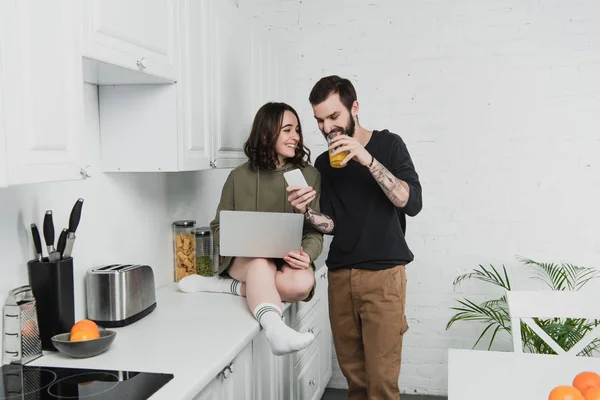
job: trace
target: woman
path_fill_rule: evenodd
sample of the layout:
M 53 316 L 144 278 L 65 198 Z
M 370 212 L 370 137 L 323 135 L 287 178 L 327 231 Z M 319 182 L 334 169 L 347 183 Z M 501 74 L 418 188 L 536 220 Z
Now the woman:
M 309 301 L 313 294 L 315 284 L 314 261 L 322 251 L 323 235 L 305 221 L 300 254 L 292 252 L 282 259 L 251 258 L 241 257 L 224 257 L 219 268 L 220 276 L 211 278 L 194 275 L 183 278 L 177 286 L 184 292 L 203 291 L 229 293 L 246 297 L 249 308 L 265 331 L 273 353 L 279 356 L 306 348 L 315 339 L 312 333 L 299 333 L 286 325 L 282 317 L 282 302 Z M 283 173 L 296 168 L 300 169 L 309 185 L 315 189 L 316 194 L 309 204 L 311 209 L 319 211 L 320 176 L 317 170 L 310 165 L 310 151 L 304 147 L 300 122 L 296 111 L 287 104 L 270 102 L 262 106 L 256 114 L 250 135 L 244 147 L 248 161 L 232 171 L 225 182 L 215 219 L 210 223 L 215 243 L 219 244 L 219 211 L 224 210 L 274 212 L 295 212 L 293 207 L 287 202 L 286 186 Z

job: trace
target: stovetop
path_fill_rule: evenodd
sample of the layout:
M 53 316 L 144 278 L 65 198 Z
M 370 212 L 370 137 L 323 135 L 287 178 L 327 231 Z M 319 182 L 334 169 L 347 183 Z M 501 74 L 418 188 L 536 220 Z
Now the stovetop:
M 70 399 L 117 400 L 121 399 L 136 400 L 143 400 L 147 399 L 173 378 L 173 374 L 108 370 L 28 366 L 12 365 L 3 365 L 0 371 L 0 400 L 9 399 L 33 400 Z

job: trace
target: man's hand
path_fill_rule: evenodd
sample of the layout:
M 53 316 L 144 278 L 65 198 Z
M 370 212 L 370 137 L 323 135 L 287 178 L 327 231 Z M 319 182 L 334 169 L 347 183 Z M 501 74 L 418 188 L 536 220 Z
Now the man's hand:
M 312 187 L 302 188 L 296 185 L 291 185 L 286 188 L 287 193 L 288 197 L 287 198 L 290 203 L 297 213 L 303 214 L 307 211 L 307 206 L 316 196 L 316 191 Z
M 350 152 L 345 159 L 341 161 L 341 165 L 346 165 L 352 158 L 363 166 L 367 166 L 371 163 L 372 157 L 370 153 L 354 138 L 346 135 L 339 135 L 332 139 L 329 148 L 330 151 L 335 148 L 336 148 L 331 155 L 346 151 Z
M 300 253 L 289 252 L 287 256 L 283 258 L 285 262 L 287 262 L 290 267 L 296 269 L 306 269 L 310 267 L 310 257 L 301 247 Z

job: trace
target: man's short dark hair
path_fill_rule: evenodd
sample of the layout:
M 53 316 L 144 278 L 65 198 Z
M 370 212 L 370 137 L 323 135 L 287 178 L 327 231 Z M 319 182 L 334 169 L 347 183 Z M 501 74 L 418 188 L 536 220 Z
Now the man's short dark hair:
M 338 94 L 342 103 L 350 112 L 354 103 L 357 99 L 355 88 L 349 80 L 335 75 L 323 77 L 316 83 L 310 93 L 309 98 L 311 105 L 316 105 L 321 103 L 327 99 L 331 94 Z

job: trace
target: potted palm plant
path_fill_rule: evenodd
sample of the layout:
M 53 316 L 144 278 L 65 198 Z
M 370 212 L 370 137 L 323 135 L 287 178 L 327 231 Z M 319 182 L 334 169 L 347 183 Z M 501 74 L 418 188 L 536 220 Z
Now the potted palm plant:
M 511 334 L 511 327 L 506 295 L 479 303 L 466 298 L 457 301 L 458 305 L 450 309 L 457 312 L 451 317 L 446 326 L 447 331 L 456 323 L 474 321 L 484 326 L 473 346 L 474 349 L 486 336 L 490 339 L 487 347 L 489 351 L 499 334 Z M 568 263 L 540 263 L 527 258 L 518 257 L 519 261 L 532 269 L 533 274 L 532 278 L 540 280 L 546 284 L 551 290 L 579 290 L 592 280 L 598 277 L 598 271 L 592 268 L 576 266 Z M 579 341 L 586 334 L 598 325 L 600 321 L 577 318 L 554 318 L 546 319 L 534 318 L 535 322 L 558 344 L 566 351 Z M 452 282 L 455 289 L 460 285 L 468 281 L 475 280 L 507 290 L 511 290 L 511 285 L 507 271 L 504 265 L 500 271 L 492 265 L 485 267 L 479 264 L 479 267 L 468 273 L 459 276 Z M 524 351 L 545 354 L 556 354 L 554 350 L 550 347 L 525 324 L 521 322 L 521 332 Z M 600 346 L 600 339 L 596 339 L 578 355 L 593 356 Z

